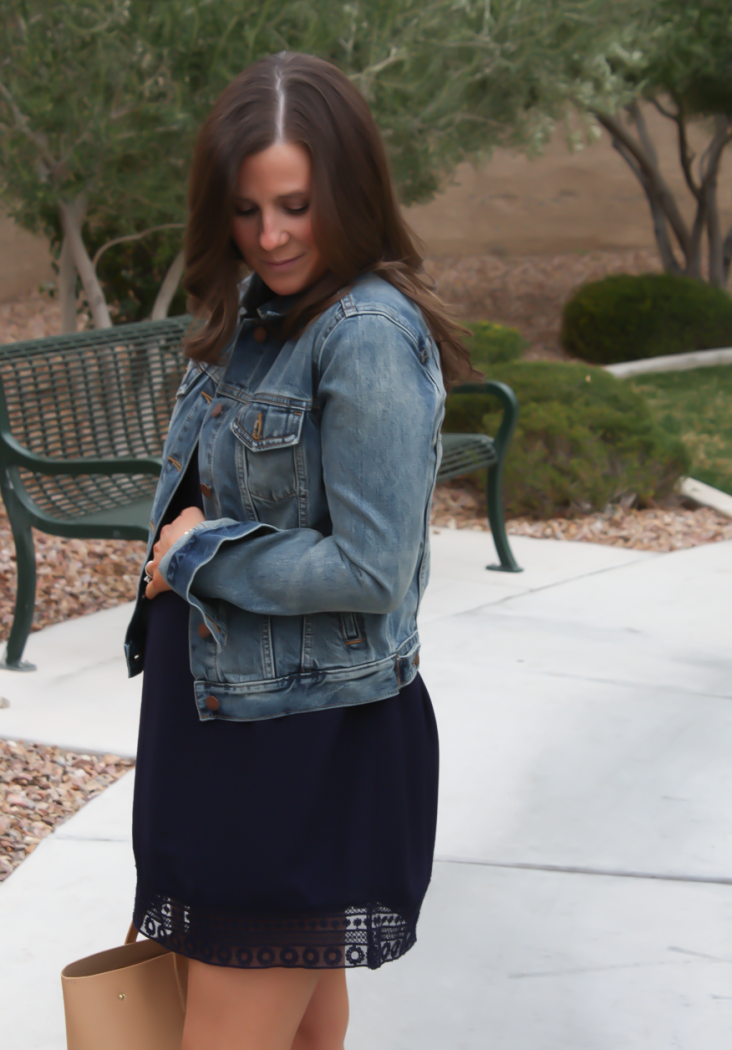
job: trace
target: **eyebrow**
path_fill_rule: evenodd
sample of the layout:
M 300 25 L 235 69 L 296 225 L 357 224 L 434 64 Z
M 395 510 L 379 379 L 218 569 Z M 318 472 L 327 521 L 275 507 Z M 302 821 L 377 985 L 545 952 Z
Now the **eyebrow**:
M 287 200 L 293 197 L 297 197 L 301 196 L 306 197 L 311 193 L 307 190 L 303 189 L 301 190 L 295 190 L 283 195 L 278 196 L 275 200 L 279 202 Z M 237 194 L 234 199 L 237 201 L 248 201 L 252 203 L 257 203 L 251 198 Z

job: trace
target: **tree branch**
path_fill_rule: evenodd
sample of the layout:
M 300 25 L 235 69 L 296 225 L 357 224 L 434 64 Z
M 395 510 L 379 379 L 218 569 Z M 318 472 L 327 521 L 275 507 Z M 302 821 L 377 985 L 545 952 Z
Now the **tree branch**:
M 703 154 L 700 163 L 700 172 L 704 184 L 711 179 L 716 180 L 723 150 L 729 143 L 732 138 L 732 129 L 728 118 L 720 114 L 716 119 L 716 132 Z
M 149 228 L 139 233 L 129 235 L 125 235 L 111 240 L 100 247 L 95 254 L 92 260 L 92 264 L 95 270 L 101 256 L 110 248 L 121 243 L 138 240 L 153 232 L 157 232 L 162 230 L 180 228 L 184 227 L 184 223 L 171 223 Z
M 724 285 L 728 284 L 730 269 L 732 262 L 732 227 L 730 227 L 724 240 L 722 248 L 723 269 L 724 277 Z
M 408 53 L 403 50 L 393 50 L 391 54 L 380 62 L 371 65 L 356 73 L 350 74 L 349 79 L 353 81 L 366 80 L 376 75 L 392 65 L 402 61 L 408 57 Z
M 665 272 L 676 274 L 681 274 L 682 269 L 674 253 L 668 233 L 668 221 L 654 189 L 653 185 L 642 170 L 635 159 L 617 139 L 613 138 L 612 145 L 626 162 L 638 179 L 646 195 L 650 207 L 656 242 Z
M 70 251 L 75 265 L 80 275 L 95 326 L 99 328 L 111 327 L 112 323 L 104 294 L 83 241 L 81 233 L 82 221 L 80 216 L 85 210 L 84 198 L 77 198 L 73 205 L 59 200 L 58 207 L 64 234 L 64 239 L 68 241 Z
M 720 287 L 726 286 L 726 278 L 724 256 L 724 244 L 722 238 L 717 192 L 719 168 L 723 151 L 732 136 L 729 118 L 719 114 L 715 120 L 716 128 L 715 135 L 706 150 L 702 160 L 703 181 L 707 200 L 706 221 L 709 258 L 709 282 L 715 286 Z
M 649 98 L 650 102 L 662 116 L 675 121 L 677 119 L 678 115 L 663 107 L 656 97 Z
M 635 124 L 640 142 L 642 147 L 646 152 L 653 165 L 658 167 L 658 155 L 647 127 L 645 118 L 636 100 L 626 106 L 626 110 Z
M 634 159 L 646 178 L 653 187 L 653 192 L 665 214 L 684 254 L 688 252 L 690 237 L 689 231 L 671 191 L 662 176 L 659 169 L 616 117 L 593 110 L 592 113 L 598 121 L 610 134 L 613 140 L 617 140 Z
M 158 292 L 151 314 L 151 320 L 160 320 L 167 317 L 169 308 L 179 286 L 185 267 L 185 252 L 181 250 L 167 272 Z
M 76 309 L 76 280 L 77 272 L 74 263 L 68 239 L 64 236 L 59 261 L 59 273 L 58 288 L 62 314 L 61 333 L 67 333 L 76 331 L 77 324 Z
M 45 136 L 32 130 L 27 116 L 21 111 L 7 87 L 0 80 L 0 94 L 4 97 L 10 108 L 15 119 L 17 128 L 38 148 L 44 171 L 44 176 L 51 180 L 61 167 L 63 162 L 57 160 L 48 149 Z
M 678 146 L 681 165 L 688 188 L 697 200 L 701 200 L 702 189 L 695 181 L 693 173 L 693 162 L 696 155 L 689 147 L 685 116 L 680 110 L 678 117 L 673 118 L 677 126 Z

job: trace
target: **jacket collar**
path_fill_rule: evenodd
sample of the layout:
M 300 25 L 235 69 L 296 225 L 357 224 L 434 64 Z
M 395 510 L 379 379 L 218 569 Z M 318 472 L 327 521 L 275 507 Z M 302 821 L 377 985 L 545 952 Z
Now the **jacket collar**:
M 258 274 L 254 273 L 244 281 L 240 289 L 240 316 L 257 316 L 263 320 L 279 319 L 284 317 L 298 299 L 301 293 L 285 296 L 276 296 Z

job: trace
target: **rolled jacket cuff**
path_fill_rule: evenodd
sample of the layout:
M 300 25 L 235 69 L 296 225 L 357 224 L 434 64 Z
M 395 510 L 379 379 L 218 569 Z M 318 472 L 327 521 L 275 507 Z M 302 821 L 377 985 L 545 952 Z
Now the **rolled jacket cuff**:
M 228 518 L 221 518 L 200 523 L 179 538 L 164 555 L 159 564 L 159 571 L 171 588 L 187 601 L 200 605 L 198 601 L 191 598 L 190 591 L 196 572 L 214 558 L 218 550 L 224 543 L 252 537 L 259 534 L 279 531 L 275 527 L 256 521 L 241 522 Z

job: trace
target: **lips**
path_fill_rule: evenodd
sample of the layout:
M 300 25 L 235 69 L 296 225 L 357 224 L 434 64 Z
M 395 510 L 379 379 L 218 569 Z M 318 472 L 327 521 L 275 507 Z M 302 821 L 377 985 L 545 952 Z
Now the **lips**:
M 283 260 L 269 260 L 265 261 L 265 265 L 272 267 L 279 268 L 287 266 L 297 261 L 303 257 L 301 256 L 297 256 L 289 259 Z

